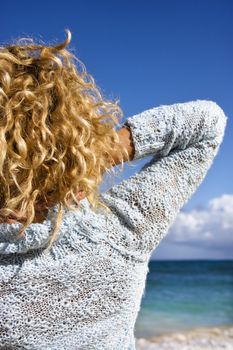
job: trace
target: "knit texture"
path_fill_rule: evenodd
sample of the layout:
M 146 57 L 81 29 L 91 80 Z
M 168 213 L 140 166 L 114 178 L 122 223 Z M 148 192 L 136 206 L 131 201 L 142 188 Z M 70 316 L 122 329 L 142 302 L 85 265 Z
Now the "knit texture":
M 150 155 L 152 159 L 145 164 L 140 171 L 101 195 L 101 199 L 109 206 L 112 212 L 107 213 L 101 210 L 95 212 L 86 198 L 81 201 L 81 208 L 77 212 L 69 210 L 64 211 L 60 233 L 49 252 L 45 252 L 58 210 L 57 205 L 50 209 L 45 222 L 32 224 L 26 229 L 25 236 L 16 241 L 15 237 L 22 224 L 0 224 L 0 349 L 61 350 L 135 350 L 134 327 L 144 293 L 149 261 L 151 254 L 165 236 L 180 210 L 202 182 L 216 155 L 223 140 L 227 118 L 220 106 L 214 102 L 205 100 L 195 101 L 159 106 L 130 117 L 124 123 L 131 130 L 135 151 L 134 160 L 138 160 Z

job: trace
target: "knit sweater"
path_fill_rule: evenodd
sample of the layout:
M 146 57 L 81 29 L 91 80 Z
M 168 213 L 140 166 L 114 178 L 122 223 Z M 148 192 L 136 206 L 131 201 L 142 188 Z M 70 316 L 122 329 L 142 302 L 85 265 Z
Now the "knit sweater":
M 135 350 L 134 328 L 142 298 L 145 294 L 145 284 L 148 271 L 148 263 L 152 253 L 165 236 L 180 210 L 202 182 L 216 155 L 224 136 L 227 118 L 220 106 L 214 102 L 205 100 L 193 101 L 155 107 L 126 119 L 125 124 L 131 131 L 135 149 L 134 160 L 138 160 L 151 155 L 151 160 L 146 163 L 139 172 L 115 185 L 105 193 L 100 194 L 102 200 L 112 211 L 94 211 L 87 197 L 81 201 L 81 207 L 78 211 L 64 210 L 60 233 L 51 250 L 45 253 L 45 249 L 52 231 L 58 208 L 58 204 L 50 209 L 46 218 L 42 223 L 33 223 L 26 229 L 25 236 L 16 241 L 15 237 L 22 223 L 0 224 L 0 349 L 63 350 Z

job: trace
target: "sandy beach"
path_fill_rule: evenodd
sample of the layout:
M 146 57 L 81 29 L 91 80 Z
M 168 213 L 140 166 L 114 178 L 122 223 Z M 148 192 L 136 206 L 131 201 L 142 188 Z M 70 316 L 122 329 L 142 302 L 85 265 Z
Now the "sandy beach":
M 166 334 L 146 339 L 140 338 L 136 340 L 136 349 L 139 350 L 214 350 L 219 350 L 224 349 L 229 350 L 233 350 L 233 325 L 231 326 L 220 326 L 208 328 L 197 328 L 187 331 L 183 331 L 174 333 Z

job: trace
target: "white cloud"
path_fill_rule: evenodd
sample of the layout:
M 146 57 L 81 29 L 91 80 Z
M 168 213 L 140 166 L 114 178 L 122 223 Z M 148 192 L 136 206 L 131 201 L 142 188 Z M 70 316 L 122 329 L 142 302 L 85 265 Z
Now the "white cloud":
M 164 259 L 233 259 L 233 195 L 225 194 L 220 197 L 214 198 L 210 200 L 206 208 L 194 209 L 188 212 L 181 211 L 165 236 L 153 253 L 151 259 L 159 260 Z
M 210 248 L 214 248 L 227 247 L 231 246 L 233 251 L 233 195 L 225 194 L 220 197 L 211 199 L 209 202 L 207 207 L 202 209 L 194 209 L 188 212 L 180 212 L 177 217 L 164 240 L 168 242 L 179 243 L 190 245 L 198 245 Z

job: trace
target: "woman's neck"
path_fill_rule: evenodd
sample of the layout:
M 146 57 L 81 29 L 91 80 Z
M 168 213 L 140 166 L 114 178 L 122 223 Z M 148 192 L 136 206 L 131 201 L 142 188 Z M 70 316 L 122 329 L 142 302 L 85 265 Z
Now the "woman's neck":
M 48 209 L 55 205 L 56 203 L 50 200 L 48 205 L 46 206 L 45 202 L 37 203 L 35 206 L 35 215 L 34 219 L 31 223 L 42 223 L 46 218 L 48 213 Z M 23 224 L 26 222 L 27 218 L 26 216 L 21 214 L 21 212 L 16 210 L 16 215 L 11 215 L 6 218 L 0 218 L 0 223 L 10 223 L 8 224 L 19 223 Z M 83 191 L 79 191 L 77 195 L 77 198 L 79 201 L 85 198 L 85 192 Z

